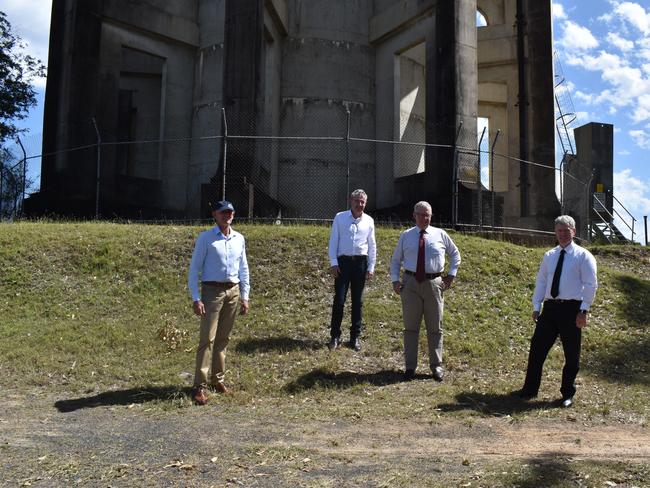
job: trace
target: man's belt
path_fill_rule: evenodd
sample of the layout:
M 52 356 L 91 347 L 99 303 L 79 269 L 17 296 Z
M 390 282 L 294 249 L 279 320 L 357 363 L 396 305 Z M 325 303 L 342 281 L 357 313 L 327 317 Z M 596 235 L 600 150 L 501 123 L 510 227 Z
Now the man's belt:
M 228 282 L 207 281 L 203 281 L 202 284 L 204 286 L 210 286 L 224 288 L 231 288 L 239 284 L 240 283 Z
M 351 261 L 362 260 L 367 259 L 367 255 L 341 255 L 337 257 L 337 260 L 342 260 L 340 259 L 347 260 L 353 260 Z
M 443 274 L 441 273 L 425 273 L 425 278 L 429 280 L 435 279 L 441 276 Z M 416 276 L 416 272 L 413 272 L 409 270 L 404 270 L 404 273 L 408 275 L 415 276 Z
M 576 304 L 580 304 L 582 300 L 570 299 L 547 299 L 543 302 L 546 304 Z

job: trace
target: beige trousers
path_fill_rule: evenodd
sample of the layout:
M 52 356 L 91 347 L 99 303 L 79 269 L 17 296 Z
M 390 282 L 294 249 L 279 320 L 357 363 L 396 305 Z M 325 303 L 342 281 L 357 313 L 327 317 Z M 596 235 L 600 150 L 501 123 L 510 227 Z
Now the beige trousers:
M 441 277 L 418 283 L 414 276 L 404 274 L 401 294 L 404 328 L 404 346 L 405 368 L 414 370 L 417 368 L 420 325 L 423 317 L 426 325 L 430 367 L 434 367 L 442 364 L 443 338 L 442 319 L 444 302 Z
M 239 304 L 239 286 L 217 285 L 202 285 L 202 300 L 207 311 L 201 318 L 199 346 L 197 350 L 194 382 L 195 386 L 213 384 L 224 381 L 226 349 L 229 342 L 229 336 L 234 324 Z

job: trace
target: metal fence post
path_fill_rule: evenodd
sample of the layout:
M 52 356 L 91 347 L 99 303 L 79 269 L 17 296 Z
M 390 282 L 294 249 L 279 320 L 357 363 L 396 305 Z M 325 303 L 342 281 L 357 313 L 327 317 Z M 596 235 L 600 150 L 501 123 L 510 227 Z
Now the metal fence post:
M 455 228 L 458 224 L 458 140 L 459 140 L 463 125 L 463 121 L 461 120 L 458 127 L 455 141 L 454 142 L 453 167 L 452 170 L 452 227 Z
M 99 212 L 100 190 L 101 168 L 101 137 L 96 121 L 95 117 L 92 117 L 92 122 L 96 133 L 97 139 L 97 150 L 96 173 L 96 190 L 95 213 L 95 219 L 98 220 L 99 218 Z
M 645 239 L 645 246 L 648 246 L 648 231 L 647 216 L 644 216 L 644 221 Z
M 0 221 L 3 220 L 4 216 L 3 212 L 4 194 L 4 163 L 2 159 L 0 159 Z
M 594 175 L 593 170 L 586 185 L 586 205 L 587 227 L 587 235 L 586 239 L 591 240 L 592 231 L 591 228 L 592 224 L 591 219 L 591 208 L 592 202 L 591 185 Z
M 482 209 L 483 205 L 482 198 L 482 160 L 481 156 L 482 152 L 481 147 L 483 138 L 484 138 L 487 127 L 483 127 L 483 130 L 479 139 L 477 147 L 478 159 L 477 163 L 478 171 L 477 179 L 478 185 L 478 216 L 479 232 L 482 232 L 483 228 L 483 220 Z
M 26 165 L 27 157 L 25 149 L 19 136 L 16 137 L 16 138 L 19 145 L 23 154 L 22 165 L 23 163 L 22 182 L 22 197 L 20 207 L 20 215 L 23 215 L 24 211 L 24 203 L 26 195 Z
M 500 134 L 500 129 L 497 129 L 494 140 L 491 147 L 490 154 L 490 165 L 489 174 L 490 178 L 491 204 L 491 211 L 492 227 L 494 231 L 496 221 L 495 220 L 495 201 L 494 178 L 494 151 L 497 140 Z
M 224 138 L 223 139 L 223 166 L 222 189 L 222 194 L 221 199 L 224 200 L 226 199 L 226 189 L 227 151 L 228 130 L 227 123 L 225 108 L 222 107 L 222 121 Z
M 347 200 L 351 190 L 350 189 L 350 128 L 351 116 L 349 108 L 346 108 L 346 120 L 347 124 L 346 131 L 346 184 L 346 207 L 347 205 Z

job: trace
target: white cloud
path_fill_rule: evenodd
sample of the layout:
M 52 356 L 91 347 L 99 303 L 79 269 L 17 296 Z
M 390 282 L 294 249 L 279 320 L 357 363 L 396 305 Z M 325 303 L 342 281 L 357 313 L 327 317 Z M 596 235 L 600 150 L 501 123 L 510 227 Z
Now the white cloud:
M 617 153 L 617 154 L 623 156 L 628 156 L 632 154 L 629 150 L 622 150 Z
M 562 23 L 562 27 L 563 31 L 562 35 L 557 43 L 569 52 L 580 51 L 586 51 L 595 48 L 599 46 L 598 40 L 593 35 L 589 29 L 569 20 Z
M 650 212 L 650 181 L 644 181 L 632 175 L 632 169 L 626 169 L 614 173 L 614 193 L 622 203 L 631 213 L 636 214 L 648 215 Z
M 554 19 L 556 20 L 560 20 L 567 19 L 568 17 L 564 9 L 563 5 L 559 4 L 560 3 L 553 2 L 552 5 L 552 14 Z
M 641 5 L 631 2 L 624 2 L 615 6 L 613 13 L 617 15 L 620 18 L 636 28 L 645 35 L 650 34 L 650 13 L 647 13 Z
M 634 42 L 626 39 L 615 33 L 609 32 L 606 37 L 608 42 L 622 51 L 625 52 L 632 50 L 634 47 Z
M 650 149 L 650 133 L 643 130 L 630 130 L 628 133 L 634 141 L 636 145 L 644 149 Z
M 50 21 L 52 6 L 52 0 L 3 0 L 1 9 L 6 15 L 12 27 L 12 32 L 20 37 L 26 44 L 25 52 L 39 59 L 47 65 L 49 41 Z M 34 79 L 34 86 L 38 88 L 44 88 L 46 83 L 46 78 Z

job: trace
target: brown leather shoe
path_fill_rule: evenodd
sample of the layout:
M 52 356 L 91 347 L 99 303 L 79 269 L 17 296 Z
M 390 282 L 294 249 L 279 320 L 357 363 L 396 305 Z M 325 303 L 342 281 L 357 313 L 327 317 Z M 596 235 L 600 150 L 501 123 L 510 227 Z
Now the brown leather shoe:
M 223 382 L 219 382 L 210 386 L 216 392 L 226 395 L 231 395 L 232 393 L 231 389 L 227 388 L 225 384 Z
M 198 386 L 194 388 L 193 394 L 193 398 L 196 404 L 199 405 L 206 405 L 208 402 L 208 398 L 206 388 L 203 386 Z

